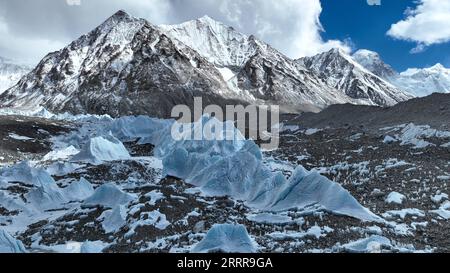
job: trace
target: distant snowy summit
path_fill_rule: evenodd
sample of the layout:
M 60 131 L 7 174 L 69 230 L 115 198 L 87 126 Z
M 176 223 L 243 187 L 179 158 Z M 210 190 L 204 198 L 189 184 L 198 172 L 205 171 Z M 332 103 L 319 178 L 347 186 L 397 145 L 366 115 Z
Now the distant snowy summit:
M 108 114 L 115 116 L 142 114 L 161 117 L 168 117 L 173 106 L 180 104 L 192 105 L 193 97 L 202 96 L 205 103 L 224 104 L 278 104 L 286 112 L 317 111 L 330 105 L 347 103 L 383 106 L 390 106 L 413 97 L 388 83 L 385 79 L 362 67 L 348 55 L 335 50 L 311 58 L 292 60 L 267 44 L 253 36 L 248 36 L 207 16 L 178 25 L 156 26 L 143 19 L 134 18 L 123 11 L 118 11 L 99 26 L 59 51 L 47 55 L 34 70 L 22 78 L 16 85 L 0 96 L 0 107 L 30 107 L 43 106 L 53 112 Z
M 413 96 L 401 90 L 382 78 L 373 73 L 358 63 L 349 55 L 340 49 L 334 49 L 311 57 L 306 57 L 299 60 L 302 63 L 310 70 L 314 72 L 327 82 L 327 84 L 336 88 L 355 100 L 359 100 L 359 104 L 366 104 L 382 106 L 391 106 L 401 102 L 412 98 Z
M 389 78 L 397 75 L 397 73 L 391 66 L 387 64 L 381 59 L 380 55 L 376 52 L 364 49 L 362 49 L 355 52 L 352 56 L 354 60 L 360 64 L 365 68 L 374 74 L 384 79 L 388 79 Z
M 0 95 L 9 88 L 16 84 L 24 75 L 28 73 L 32 69 L 28 65 L 20 64 L 12 60 L 7 59 L 0 56 Z
M 427 96 L 433 93 L 450 93 L 450 69 L 446 68 L 442 65 L 438 63 L 432 67 L 420 69 L 412 68 L 405 71 L 401 73 L 392 79 L 392 83 L 409 92 L 417 96 L 422 97 Z
M 376 75 L 384 79 L 394 85 L 398 88 L 418 97 L 422 97 L 427 96 L 433 93 L 450 93 L 450 69 L 445 67 L 439 63 L 431 67 L 419 69 L 417 68 L 411 68 L 403 72 L 399 73 L 381 59 L 378 53 L 368 50 L 359 50 L 353 54 L 353 58 L 364 67 Z

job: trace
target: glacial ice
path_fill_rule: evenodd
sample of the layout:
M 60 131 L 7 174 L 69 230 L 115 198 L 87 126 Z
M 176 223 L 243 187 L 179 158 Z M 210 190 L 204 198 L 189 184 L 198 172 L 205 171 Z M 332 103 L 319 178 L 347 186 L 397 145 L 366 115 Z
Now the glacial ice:
M 12 166 L 0 169 L 0 183 L 11 182 L 19 182 L 33 187 L 25 196 L 26 200 L 39 210 L 45 210 L 57 207 L 67 201 L 63 192 L 57 185 L 54 179 L 50 175 L 49 173 L 42 169 L 31 167 L 29 163 L 25 161 Z
M 89 254 L 102 253 L 102 250 L 108 245 L 103 242 L 99 241 L 91 242 L 92 241 L 87 241 L 82 244 L 81 245 L 80 249 L 80 253 L 87 253 Z
M 352 242 L 349 243 L 342 246 L 342 248 L 346 251 L 356 253 L 374 253 L 381 252 L 383 248 L 392 248 L 392 245 L 389 239 L 385 237 L 377 235 L 372 235 L 372 236 Z
M 87 128 L 82 128 L 79 135 L 71 135 L 67 145 L 77 147 L 76 140 L 86 143 L 81 152 L 73 157 L 71 161 L 85 161 L 98 164 L 104 161 L 124 159 L 131 157 L 121 141 L 137 141 L 141 144 L 151 144 L 155 146 L 154 155 L 163 161 L 163 174 L 177 177 L 199 188 L 205 195 L 216 196 L 230 196 L 235 199 L 245 201 L 247 205 L 263 212 L 277 212 L 314 206 L 323 210 L 356 218 L 366 221 L 381 221 L 381 219 L 362 206 L 344 188 L 315 172 L 306 171 L 303 167 L 298 167 L 288 180 L 280 171 L 274 171 L 267 165 L 259 147 L 251 140 L 247 140 L 234 126 L 234 122 L 222 122 L 205 114 L 199 121 L 182 126 L 183 131 L 178 131 L 177 141 L 170 135 L 175 129 L 181 126 L 173 120 L 160 120 L 144 116 L 134 117 L 124 117 L 113 120 L 102 120 L 95 133 L 102 136 L 93 137 Z M 97 189 L 93 195 L 85 200 L 85 204 L 102 205 L 113 208 L 135 198 L 112 185 L 103 185 Z M 13 177 L 25 174 L 21 171 L 12 174 Z M 116 199 L 107 196 L 118 194 Z M 26 174 L 23 180 L 30 180 Z M 118 202 L 117 198 L 124 198 Z
M 130 159 L 130 155 L 125 147 L 121 141 L 111 135 L 102 136 L 91 138 L 81 151 L 81 152 L 73 156 L 71 160 L 75 162 L 81 162 L 90 163 L 96 165 L 100 164 L 105 161 L 110 161 L 125 160 Z
M 279 212 L 295 208 L 303 208 L 307 206 L 319 206 L 323 209 L 333 213 L 345 215 L 367 221 L 377 221 L 382 220 L 362 206 L 342 187 L 315 172 L 309 172 L 299 166 L 289 180 L 280 172 L 275 172 L 266 165 L 260 149 L 252 140 L 247 140 L 231 122 L 220 122 L 216 118 L 205 115 L 199 121 L 188 124 L 180 124 L 172 120 L 161 120 L 143 116 L 135 117 L 124 117 L 116 119 L 103 129 L 122 141 L 137 141 L 141 144 L 151 144 L 155 146 L 154 154 L 163 161 L 163 174 L 177 177 L 191 184 L 200 188 L 205 195 L 216 196 L 230 196 L 236 199 L 245 201 L 249 206 L 265 211 Z M 177 139 L 173 138 L 172 132 L 178 132 Z
M 406 201 L 406 196 L 400 193 L 396 192 L 391 192 L 386 199 L 386 203 L 391 204 L 391 203 L 400 204 L 400 205 L 402 204 L 405 199 Z
M 114 208 L 119 205 L 123 205 L 135 199 L 135 196 L 131 194 L 123 192 L 122 190 L 118 188 L 115 184 L 109 183 L 110 184 L 105 184 L 97 188 L 93 194 L 93 195 L 84 200 L 84 205 L 91 206 L 102 206 L 110 208 Z
M 118 230 L 126 224 L 126 218 L 127 214 L 126 207 L 122 205 L 118 205 L 112 210 L 104 212 L 102 216 L 104 219 L 102 223 L 102 226 L 106 233 L 110 233 L 118 231 Z
M 90 182 L 83 178 L 80 178 L 80 180 L 72 183 L 67 187 L 64 189 L 64 193 L 68 200 L 75 201 L 80 201 L 85 199 L 91 196 L 94 192 L 94 188 Z
M 0 182 L 20 182 L 30 186 L 42 184 L 38 180 L 45 180 L 49 179 L 47 174 L 42 170 L 36 169 L 31 167 L 29 161 L 23 161 L 19 163 L 9 167 L 5 167 L 0 170 Z
M 250 237 L 244 225 L 220 224 L 216 224 L 208 231 L 204 239 L 194 246 L 191 252 L 196 253 L 214 253 L 218 252 L 233 253 L 252 253 L 256 252 L 256 248 L 255 244 Z
M 79 153 L 80 151 L 74 147 L 72 146 L 70 146 L 64 149 L 52 151 L 47 154 L 43 157 L 43 161 L 49 161 L 66 160 L 75 155 Z
M 0 229 L 0 253 L 25 253 L 27 252 L 22 242 L 14 238 L 8 233 L 2 229 Z

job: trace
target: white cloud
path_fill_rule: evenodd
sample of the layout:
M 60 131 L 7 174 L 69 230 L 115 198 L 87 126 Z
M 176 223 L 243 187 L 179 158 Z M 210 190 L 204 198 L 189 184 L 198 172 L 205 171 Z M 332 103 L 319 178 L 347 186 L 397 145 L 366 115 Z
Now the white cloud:
M 420 0 L 416 8 L 414 9 L 409 9 L 405 12 L 406 18 L 392 25 L 390 29 L 387 33 L 388 35 L 397 39 L 416 42 L 418 46 L 411 50 L 411 53 L 418 53 L 424 51 L 426 47 L 435 44 L 444 43 L 450 41 L 450 0 Z
M 305 56 L 309 56 L 337 47 L 341 48 L 348 51 L 350 47 L 344 42 L 334 40 L 324 41 L 321 36 L 322 32 L 324 31 L 319 19 L 322 9 L 321 4 L 319 0 L 280 0 L 276 1 L 258 0 L 216 0 L 219 4 L 220 9 L 217 18 L 235 26 L 239 29 L 249 34 L 254 34 L 292 58 L 297 58 Z M 208 0 L 204 0 L 199 2 L 208 2 Z
M 319 18 L 322 11 L 320 0 L 279 0 L 275 1 L 259 0 L 130 0 L 98 0 L 80 1 L 80 5 L 70 5 L 64 0 L 36 0 L 32 1 L 0 1 L 0 18 L 4 18 L 3 24 L 5 29 L 0 31 L 0 35 L 4 35 L 0 41 L 0 54 L 9 57 L 22 57 L 33 58 L 36 62 L 48 51 L 57 49 L 96 27 L 100 23 L 119 9 L 123 9 L 134 16 L 147 19 L 154 24 L 174 24 L 200 17 L 206 14 L 233 27 L 247 34 L 254 34 L 292 58 L 312 55 L 336 47 L 349 50 L 348 43 L 336 40 L 324 41 L 321 36 L 323 31 Z M 70 0 L 71 4 L 76 0 Z
M 376 5 L 377 6 L 381 5 L 381 0 L 367 0 L 367 4 L 372 6 Z
M 0 40 L 0 55 L 11 57 L 21 62 L 26 63 L 31 63 L 35 62 L 39 59 L 43 58 L 48 53 L 62 48 L 65 44 L 61 42 L 54 40 L 43 39 L 35 38 L 30 38 L 18 36 L 14 35 L 9 29 L 7 24 L 3 20 L 0 16 L 0 37 L 2 37 Z

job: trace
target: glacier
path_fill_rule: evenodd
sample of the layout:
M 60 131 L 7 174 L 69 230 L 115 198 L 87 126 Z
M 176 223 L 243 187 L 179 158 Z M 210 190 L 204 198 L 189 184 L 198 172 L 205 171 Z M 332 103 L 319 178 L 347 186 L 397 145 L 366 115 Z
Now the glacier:
M 130 155 L 125 147 L 121 141 L 111 135 L 105 135 L 90 139 L 81 152 L 75 155 L 71 159 L 71 161 L 76 162 L 83 162 L 90 163 L 95 165 L 100 164 L 105 161 L 110 161 L 125 160 L 130 159 Z
M 66 197 L 70 200 L 81 201 L 93 195 L 94 193 L 94 188 L 92 184 L 87 180 L 83 178 L 80 178 L 80 180 L 72 183 L 69 186 L 64 189 L 64 193 Z
M 338 184 L 329 180 L 316 172 L 307 171 L 301 166 L 297 168 L 292 176 L 288 179 L 280 172 L 274 172 L 265 164 L 262 152 L 254 141 L 246 139 L 234 126 L 232 122 L 220 122 L 216 118 L 205 115 L 199 121 L 189 124 L 179 124 L 172 120 L 159 120 L 143 116 L 137 117 L 126 117 L 115 120 L 104 130 L 110 130 L 112 134 L 122 141 L 136 140 L 140 143 L 145 144 L 149 143 L 155 145 L 154 154 L 163 161 L 163 175 L 180 178 L 190 184 L 200 188 L 205 195 L 214 196 L 230 196 L 235 199 L 244 201 L 251 207 L 265 211 L 279 212 L 298 208 L 302 209 L 308 207 L 315 206 L 332 213 L 354 217 L 364 221 L 381 221 L 381 219 L 364 207 L 346 190 Z M 181 134 L 177 135 L 177 140 L 170 136 L 174 129 L 183 128 Z M 214 135 L 215 139 L 208 135 L 210 127 L 215 128 Z
M 106 207 L 113 208 L 119 205 L 123 205 L 135 199 L 134 195 L 124 192 L 114 184 L 110 183 L 109 184 L 105 184 L 97 188 L 93 194 L 93 195 L 84 200 L 84 205 L 89 206 L 102 206 Z
M 29 162 L 25 161 L 13 166 L 0 169 L 0 185 L 9 182 L 19 182 L 31 186 L 32 188 L 25 196 L 27 203 L 31 204 L 33 209 L 40 211 L 42 211 L 55 208 L 67 202 L 66 196 L 56 183 L 49 173 L 42 169 L 31 167 Z M 10 203 L 17 207 L 23 202 L 10 200 Z
M 196 187 L 206 196 L 228 196 L 235 200 L 241 200 L 248 206 L 262 213 L 277 213 L 295 209 L 308 213 L 312 211 L 323 211 L 356 218 L 365 221 L 384 221 L 364 207 L 343 187 L 314 171 L 308 171 L 302 167 L 292 168 L 292 175 L 286 177 L 282 172 L 273 170 L 262 152 L 253 140 L 247 140 L 231 122 L 222 122 L 205 114 L 199 121 L 180 126 L 175 120 L 164 120 L 152 118 L 147 116 L 125 117 L 114 119 L 99 117 L 85 118 L 79 130 L 55 138 L 57 149 L 62 151 L 78 149 L 82 151 L 69 160 L 100 165 L 103 161 L 118 160 L 133 160 L 122 142 L 136 141 L 140 144 L 154 144 L 154 156 L 162 161 L 162 175 L 176 177 Z M 34 187 L 27 195 L 27 200 L 32 203 L 31 209 L 41 213 L 45 210 L 71 206 L 70 202 L 75 201 L 82 202 L 83 206 L 101 206 L 111 209 L 104 214 L 103 229 L 113 232 L 125 224 L 126 212 L 120 207 L 137 198 L 135 195 L 125 192 L 114 184 L 104 184 L 95 189 L 90 182 L 82 178 L 78 181 L 73 182 L 65 188 L 59 188 L 50 174 L 63 172 L 78 167 L 72 162 L 63 162 L 56 156 L 59 162 L 48 165 L 47 170 L 34 168 L 26 161 L 10 167 L 0 168 L 0 183 L 11 181 L 21 182 Z M 9 200 L 7 196 L 2 196 L 12 209 L 29 207 L 18 200 Z M 174 128 L 183 128 L 177 139 L 171 138 Z
M 27 252 L 24 246 L 21 241 L 17 240 L 14 238 L 8 233 L 2 229 L 0 229 L 0 253 L 25 253 Z
M 255 244 L 250 237 L 244 225 L 220 224 L 216 224 L 208 231 L 204 239 L 194 246 L 191 252 L 194 253 L 212 253 L 216 252 L 235 253 L 252 253 L 256 252 L 256 248 Z

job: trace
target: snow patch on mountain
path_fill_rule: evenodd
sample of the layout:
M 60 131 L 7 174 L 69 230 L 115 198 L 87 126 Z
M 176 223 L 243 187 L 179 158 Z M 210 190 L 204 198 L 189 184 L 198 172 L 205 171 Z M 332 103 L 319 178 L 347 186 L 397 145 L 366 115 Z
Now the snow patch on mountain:
M 198 52 L 209 61 L 220 67 L 242 67 L 248 59 L 256 53 L 257 47 L 253 41 L 249 37 L 222 23 L 215 20 L 208 16 L 205 16 L 198 19 L 190 21 L 177 25 L 160 25 L 159 27 L 173 38 L 177 39 L 186 45 L 192 48 Z

